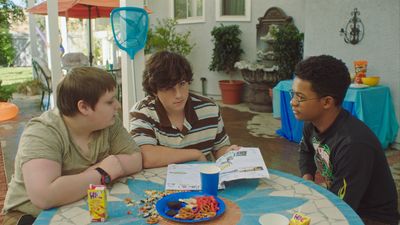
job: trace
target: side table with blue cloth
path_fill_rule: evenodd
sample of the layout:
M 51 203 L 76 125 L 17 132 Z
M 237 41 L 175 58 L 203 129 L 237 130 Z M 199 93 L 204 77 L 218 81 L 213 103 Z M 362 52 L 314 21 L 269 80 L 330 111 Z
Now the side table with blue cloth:
M 383 148 L 386 149 L 389 145 L 395 141 L 399 127 L 396 117 L 390 93 L 390 89 L 386 86 L 374 86 L 376 87 L 360 88 L 349 88 L 347 92 L 342 106 L 353 115 L 365 123 L 375 134 L 378 138 Z M 278 134 L 291 141 L 300 142 L 302 135 L 303 122 L 298 120 L 295 118 L 290 105 L 290 97 L 289 92 L 292 88 L 293 80 L 286 80 L 280 82 L 274 89 L 274 93 L 277 97 L 274 96 L 274 104 L 274 115 L 276 114 L 275 111 L 279 110 L 281 119 L 282 128 L 276 131 Z

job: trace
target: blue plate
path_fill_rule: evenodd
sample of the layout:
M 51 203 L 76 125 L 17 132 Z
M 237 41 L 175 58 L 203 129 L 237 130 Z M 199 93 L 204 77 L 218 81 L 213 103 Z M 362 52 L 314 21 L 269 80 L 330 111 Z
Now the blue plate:
M 210 196 L 199 192 L 179 192 L 181 193 L 176 193 L 168 195 L 157 201 L 156 206 L 156 210 L 158 211 L 159 215 L 167 219 L 172 220 L 178 222 L 194 223 L 199 222 L 211 220 L 216 218 L 223 214 L 225 210 L 225 205 L 223 201 L 219 198 L 215 197 L 219 205 L 219 209 L 216 213 L 216 216 L 209 218 L 194 219 L 186 220 L 177 218 L 170 216 L 169 217 L 166 213 L 169 209 L 168 205 L 167 207 L 167 202 L 174 201 L 178 201 L 179 199 L 183 199 L 196 197 L 201 196 Z

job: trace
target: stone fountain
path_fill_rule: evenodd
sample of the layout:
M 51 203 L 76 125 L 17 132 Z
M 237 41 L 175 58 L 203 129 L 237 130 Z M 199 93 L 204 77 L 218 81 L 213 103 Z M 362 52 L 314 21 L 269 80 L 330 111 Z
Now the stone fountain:
M 240 69 L 244 79 L 249 85 L 249 92 L 247 97 L 247 101 L 251 110 L 261 112 L 272 112 L 272 101 L 271 90 L 281 79 L 279 72 L 279 68 L 276 63 L 272 44 L 275 40 L 271 32 L 275 29 L 279 29 L 278 25 L 290 22 L 292 18 L 285 15 L 285 13 L 280 9 L 276 7 L 272 7 L 266 11 L 264 17 L 260 17 L 257 26 L 257 56 L 255 62 L 241 61 L 235 63 L 235 68 Z

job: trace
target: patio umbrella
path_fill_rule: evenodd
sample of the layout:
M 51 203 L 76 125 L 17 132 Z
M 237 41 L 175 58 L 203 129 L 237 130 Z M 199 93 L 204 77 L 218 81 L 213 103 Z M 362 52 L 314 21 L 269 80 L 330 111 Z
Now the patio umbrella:
M 91 22 L 90 18 L 91 19 L 96 18 L 103 18 L 110 17 L 110 14 L 113 9 L 119 7 L 119 0 L 109 0 L 105 1 L 97 0 L 58 0 L 58 6 L 59 16 L 71 18 L 80 18 L 89 19 L 89 62 L 91 67 L 93 59 L 92 51 Z M 45 1 L 28 9 L 27 11 L 34 14 L 47 15 L 47 2 Z

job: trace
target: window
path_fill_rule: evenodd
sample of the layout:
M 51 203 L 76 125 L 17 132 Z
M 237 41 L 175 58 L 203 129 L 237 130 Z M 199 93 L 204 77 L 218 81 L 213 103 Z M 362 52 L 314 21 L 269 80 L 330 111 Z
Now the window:
M 216 21 L 250 21 L 251 19 L 251 0 L 215 0 L 216 4 Z
M 172 18 L 176 19 L 178 23 L 190 23 L 203 22 L 205 21 L 204 16 L 204 0 L 170 0 L 171 4 L 171 11 Z

